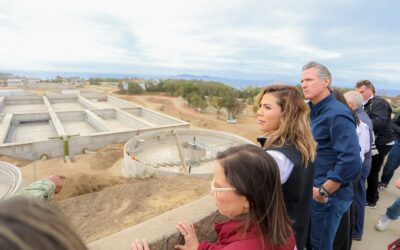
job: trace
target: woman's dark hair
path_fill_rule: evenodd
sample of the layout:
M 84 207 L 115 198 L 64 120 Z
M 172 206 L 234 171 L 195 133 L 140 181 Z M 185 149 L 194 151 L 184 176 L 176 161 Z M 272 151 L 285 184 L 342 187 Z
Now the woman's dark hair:
M 249 203 L 249 212 L 246 216 L 247 227 L 251 222 L 255 222 L 260 232 L 262 239 L 267 236 L 272 246 L 278 246 L 286 243 L 292 233 L 290 220 L 287 214 L 282 191 L 278 166 L 272 157 L 261 148 L 257 146 L 248 144 L 232 147 L 224 151 L 217 154 L 217 160 L 224 170 L 224 173 L 229 183 L 235 188 L 237 193 L 246 197 Z
M 21 197 L 15 197 L 0 203 L 0 243 L 1 249 L 32 250 L 40 249 L 75 250 L 86 250 L 87 248 L 79 236 L 75 232 L 69 224 L 63 214 L 57 209 L 46 202 L 40 200 Z
M 348 107 L 351 112 L 353 116 L 357 126 L 360 124 L 360 120 L 355 112 L 355 111 L 352 110 L 348 104 L 342 92 L 339 90 L 335 88 L 332 91 L 332 92 L 337 100 L 341 102 L 346 106 Z

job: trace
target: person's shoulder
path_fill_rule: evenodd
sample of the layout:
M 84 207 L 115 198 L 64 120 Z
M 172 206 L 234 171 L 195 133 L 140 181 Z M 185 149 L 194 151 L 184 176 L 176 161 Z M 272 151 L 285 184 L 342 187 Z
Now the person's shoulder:
M 329 103 L 331 104 L 327 106 L 327 111 L 329 111 L 332 117 L 333 116 L 338 116 L 343 115 L 347 116 L 352 115 L 350 109 L 346 105 L 336 99 Z
M 376 95 L 375 97 L 374 95 L 373 102 L 374 104 L 381 103 L 386 103 L 384 104 L 388 103 L 386 99 L 380 96 Z

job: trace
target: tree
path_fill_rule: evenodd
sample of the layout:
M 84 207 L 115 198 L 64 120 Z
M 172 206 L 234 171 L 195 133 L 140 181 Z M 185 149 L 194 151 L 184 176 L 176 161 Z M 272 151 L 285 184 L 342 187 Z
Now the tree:
M 243 101 L 238 100 L 237 98 L 232 95 L 228 95 L 223 97 L 218 100 L 218 104 L 221 108 L 225 108 L 228 112 L 234 115 L 238 114 L 239 113 L 244 109 L 245 105 L 243 102 Z
M 196 93 L 193 93 L 190 97 L 190 102 L 193 108 L 201 110 L 205 109 L 208 106 L 207 103 L 206 99 L 202 96 Z
M 131 82 L 129 83 L 128 84 L 128 94 L 140 94 L 144 92 L 143 88 L 137 83 Z

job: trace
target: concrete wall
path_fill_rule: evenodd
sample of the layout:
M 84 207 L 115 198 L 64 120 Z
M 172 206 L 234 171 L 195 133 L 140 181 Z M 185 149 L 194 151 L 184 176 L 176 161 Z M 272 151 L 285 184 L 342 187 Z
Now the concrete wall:
M 27 97 L 23 96 L 8 96 L 6 97 L 5 98 L 5 104 L 8 105 L 15 105 L 32 104 L 44 104 L 41 96 L 31 96 Z
M 62 140 L 54 139 L 55 140 L 50 140 L 25 143 L 8 143 L 0 145 L 0 155 L 7 155 L 19 158 L 31 160 L 38 160 L 42 154 L 47 154 L 49 158 L 64 156 L 63 144 Z M 146 128 L 146 129 L 118 132 L 103 132 L 92 135 L 72 137 L 69 141 L 70 156 L 81 154 L 83 149 L 86 148 L 93 151 L 113 143 L 123 143 L 137 135 L 144 132 L 160 130 L 160 128 Z M 171 129 L 184 128 L 190 125 L 185 124 L 183 125 L 170 126 Z
M 85 119 L 86 115 L 84 112 L 85 111 L 63 111 L 59 112 L 56 112 L 57 115 L 61 122 L 67 122 L 83 120 Z
M 180 123 L 185 123 L 184 121 L 177 119 L 173 117 L 150 110 L 142 107 L 137 107 L 139 108 L 120 108 L 123 110 L 136 116 L 137 116 L 146 121 L 153 124 L 164 125 Z
M 140 107 L 136 107 L 138 108 L 121 108 L 121 110 L 125 111 L 134 115 L 138 117 L 141 117 L 142 115 L 142 108 Z
M 0 97 L 0 112 L 2 112 L 5 106 L 5 97 Z
M 105 124 L 103 119 L 102 119 L 94 113 L 89 110 L 85 110 L 86 118 L 85 120 L 90 124 L 99 132 L 103 132 L 112 131 L 112 128 L 110 128 Z
M 12 121 L 13 123 L 26 122 L 31 122 L 46 121 L 51 120 L 49 113 L 28 113 L 20 114 L 22 113 L 17 113 L 13 115 L 13 119 Z
M 78 102 L 78 99 L 76 95 L 73 95 L 69 96 L 52 96 L 47 97 L 50 103 L 63 103 Z
M 0 144 L 5 142 L 7 138 L 7 136 L 11 126 L 11 122 L 13 117 L 13 114 L 6 114 L 6 115 L 2 117 L 0 125 Z
M 40 141 L 27 143 L 12 143 L 4 144 L 0 145 L 0 155 L 7 155 L 12 156 L 18 158 L 30 160 L 39 160 L 42 154 L 47 154 L 49 158 L 59 157 L 64 155 L 63 144 L 62 140 L 48 140 L 44 141 Z
M 111 96 L 107 96 L 107 101 L 116 106 L 116 107 L 123 108 L 137 107 L 138 106 L 132 103 L 115 97 Z
M 116 113 L 115 109 L 103 109 L 101 110 L 90 110 L 94 113 L 101 118 L 105 120 L 110 119 L 116 119 Z
M 93 242 L 88 245 L 90 250 L 104 250 L 113 249 L 126 250 L 131 249 L 131 244 L 134 239 L 146 239 L 150 245 L 150 249 L 165 250 L 173 249 L 179 235 L 175 226 L 178 221 L 186 221 L 194 224 L 199 241 L 208 241 L 212 242 L 216 240 L 216 234 L 213 228 L 214 222 L 220 222 L 224 219 L 216 210 L 215 203 L 212 197 L 208 195 L 197 200 L 172 210 L 142 223 L 138 224 L 114 234 Z
M 143 108 L 142 109 L 141 114 L 141 118 L 142 118 L 151 123 L 157 124 L 160 125 L 165 125 L 178 123 L 182 123 L 182 121 L 176 119 L 150 110 Z
M 116 118 L 122 122 L 129 125 L 134 128 L 140 128 L 156 127 L 156 125 L 140 118 L 133 115 L 127 112 L 117 108 L 116 111 Z
M 78 98 L 78 102 L 84 107 L 88 109 L 97 109 L 98 107 L 92 102 L 91 102 L 87 99 L 82 96 L 79 95 Z

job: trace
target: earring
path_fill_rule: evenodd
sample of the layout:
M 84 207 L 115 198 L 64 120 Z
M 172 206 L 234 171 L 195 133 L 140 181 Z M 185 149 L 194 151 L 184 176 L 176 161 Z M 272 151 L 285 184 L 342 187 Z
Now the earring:
M 248 203 L 247 205 L 246 203 L 244 206 L 245 209 L 248 209 L 249 207 Z

